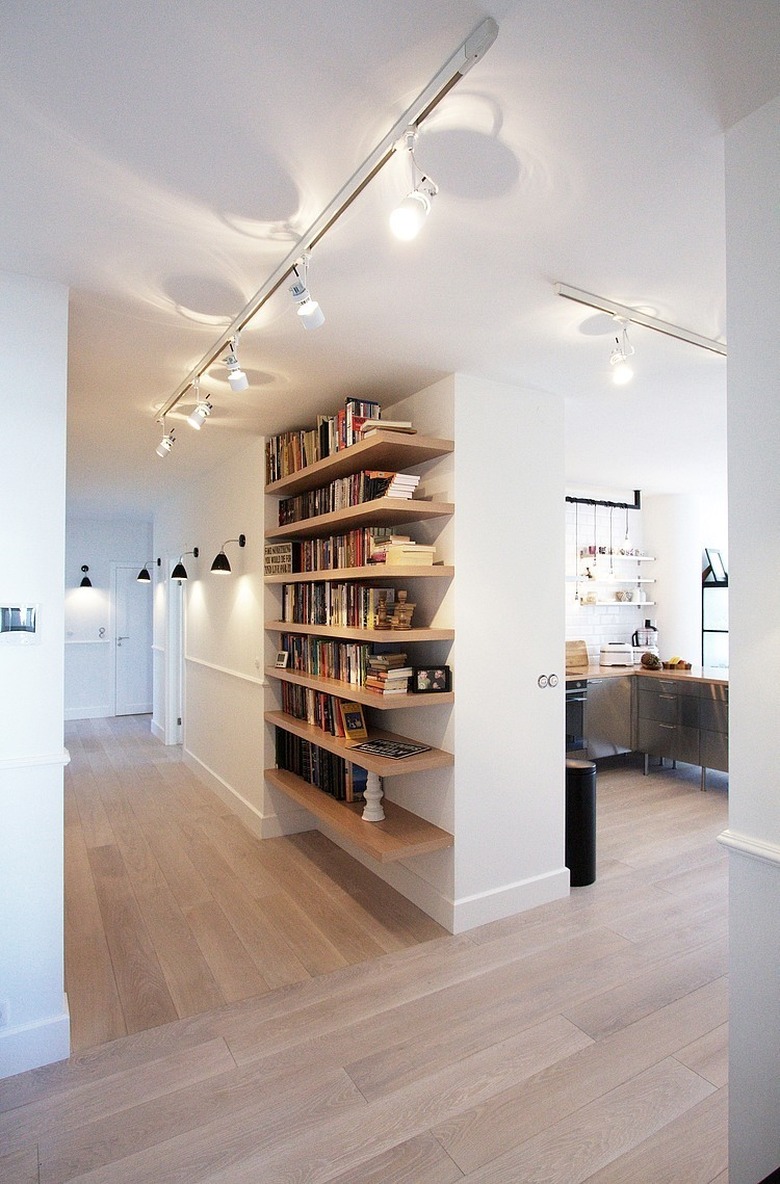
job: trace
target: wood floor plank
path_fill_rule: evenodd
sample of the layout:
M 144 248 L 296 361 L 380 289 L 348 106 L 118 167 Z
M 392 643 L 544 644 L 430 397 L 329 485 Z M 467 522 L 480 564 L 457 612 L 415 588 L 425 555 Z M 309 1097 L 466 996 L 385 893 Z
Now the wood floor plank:
M 717 1087 L 725 1086 L 728 1081 L 728 1026 L 724 1024 L 682 1048 L 675 1054 L 677 1059 Z
M 36 1144 L 4 1156 L 0 1156 L 0 1180 L 5 1184 L 39 1184 L 38 1151 Z
M 103 1118 L 111 1124 L 119 1113 L 131 1103 L 136 1105 L 145 1101 L 155 1101 L 170 1091 L 235 1069 L 235 1064 L 224 1041 L 217 1039 L 149 1061 L 145 1066 L 142 1078 L 132 1069 L 109 1075 L 96 1082 L 85 1083 L 63 1093 L 56 1099 L 48 1098 L 26 1106 L 22 1111 L 15 1111 L 0 1115 L 0 1151 L 16 1150 L 33 1141 L 49 1140 L 79 1132 L 87 1125 Z
M 689 1043 L 692 1035 L 701 1035 L 722 1024 L 727 1019 L 728 1003 L 727 982 L 722 980 L 703 988 L 624 1029 L 585 1048 L 563 1062 L 531 1079 L 521 1087 L 510 1089 L 490 1100 L 489 1104 L 466 1109 L 433 1132 L 454 1160 L 468 1174 L 497 1159 L 519 1143 L 535 1137 L 551 1125 L 564 1120 L 575 1111 L 675 1053 L 681 1047 Z
M 728 942 L 724 939 L 669 960 L 660 966 L 650 967 L 642 974 L 572 1008 L 565 1008 L 565 1015 L 595 1039 L 610 1034 L 700 987 L 720 978 L 728 972 Z
M 211 900 L 187 910 L 187 920 L 224 999 L 230 1002 L 263 994 L 269 990 L 269 986 L 239 939 L 219 905 Z
M 115 846 L 92 849 L 89 857 L 119 995 L 128 1032 L 154 1027 L 176 1018 L 176 1010 L 151 940 L 138 908 L 121 855 Z
M 712 1091 L 712 1087 L 673 1060 L 669 1059 L 654 1066 L 553 1126 L 467 1177 L 470 1184 L 531 1184 L 581 1184 L 597 1171 L 651 1136 L 694 1106 Z
M 330 1184 L 454 1184 L 463 1179 L 462 1173 L 429 1133 L 407 1140 L 357 1167 L 330 1179 Z
M 587 1184 L 648 1184 L 648 1164 L 652 1164 L 652 1184 L 716 1184 L 717 1180 L 725 1182 L 728 1160 L 728 1098 L 726 1089 L 720 1089 L 654 1134 L 639 1145 L 587 1178 Z
M 81 829 L 70 825 L 66 828 L 64 870 L 65 896 L 64 922 L 65 940 L 65 986 L 69 1001 L 71 1024 L 71 1046 L 74 1051 L 108 1042 L 126 1034 L 127 1027 L 116 981 L 102 914 Z

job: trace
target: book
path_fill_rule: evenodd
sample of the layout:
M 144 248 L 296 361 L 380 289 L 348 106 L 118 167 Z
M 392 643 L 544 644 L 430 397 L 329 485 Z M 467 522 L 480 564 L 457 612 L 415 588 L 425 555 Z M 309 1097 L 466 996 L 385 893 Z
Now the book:
M 355 745 L 354 751 L 395 759 L 399 759 L 431 750 L 431 746 L 424 744 L 383 739 L 375 739 Z
M 418 565 L 422 566 L 433 565 L 435 554 L 435 547 L 415 547 L 406 545 L 400 546 L 392 545 L 385 550 L 385 566 L 393 566 Z
M 360 432 L 364 435 L 373 430 L 392 430 L 416 433 L 416 429 L 413 429 L 411 421 L 399 420 L 385 420 L 380 417 L 371 418 L 365 417 L 360 426 Z
M 339 700 L 339 709 L 345 738 L 350 746 L 366 739 L 368 734 L 361 704 L 350 701 Z

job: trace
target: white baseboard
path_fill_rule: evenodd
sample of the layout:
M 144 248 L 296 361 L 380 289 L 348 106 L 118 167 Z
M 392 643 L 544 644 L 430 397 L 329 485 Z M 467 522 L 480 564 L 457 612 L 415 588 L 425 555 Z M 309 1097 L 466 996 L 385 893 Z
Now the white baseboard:
M 86 719 L 107 718 L 113 716 L 113 708 L 109 705 L 99 705 L 97 706 L 74 708 L 66 708 L 64 712 L 64 720 L 69 721 Z
M 60 1014 L 25 1025 L 0 1030 L 0 1078 L 8 1077 L 55 1062 L 67 1059 L 70 1054 L 70 1020 L 67 999 L 63 997 L 63 1010 Z
M 163 727 L 152 718 L 151 725 L 151 734 L 163 743 L 165 743 L 165 733 Z
M 183 757 L 184 764 L 193 771 L 241 820 L 253 834 L 260 838 L 269 838 L 316 829 L 316 822 L 307 811 L 294 807 L 282 817 L 277 815 L 264 815 L 235 789 L 221 778 L 190 751 L 184 748 Z
M 457 900 L 454 906 L 454 921 L 452 932 L 457 934 L 478 926 L 514 915 L 568 896 L 570 889 L 570 872 L 564 867 L 552 872 L 498 888 L 486 893 Z

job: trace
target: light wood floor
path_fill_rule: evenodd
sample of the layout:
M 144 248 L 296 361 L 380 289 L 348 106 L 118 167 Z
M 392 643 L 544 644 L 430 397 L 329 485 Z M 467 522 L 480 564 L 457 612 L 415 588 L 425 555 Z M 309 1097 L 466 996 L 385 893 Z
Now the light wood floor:
M 170 751 L 150 743 L 138 721 L 98 721 L 73 728 L 69 790 L 68 990 L 82 1049 L 71 1060 L 0 1082 L 0 1180 L 6 1183 L 183 1184 L 326 1184 L 533 1184 L 726 1184 L 726 857 L 714 838 L 726 825 L 726 778 L 713 773 L 700 794 L 698 768 L 654 769 L 646 779 L 638 766 L 599 767 L 598 881 L 566 899 L 456 937 L 443 935 L 382 885 L 383 913 L 370 877 L 316 834 L 257 844 L 189 776 Z M 119 787 L 127 778 L 137 784 L 137 801 L 128 802 Z M 293 954 L 266 959 L 265 946 L 291 947 Z

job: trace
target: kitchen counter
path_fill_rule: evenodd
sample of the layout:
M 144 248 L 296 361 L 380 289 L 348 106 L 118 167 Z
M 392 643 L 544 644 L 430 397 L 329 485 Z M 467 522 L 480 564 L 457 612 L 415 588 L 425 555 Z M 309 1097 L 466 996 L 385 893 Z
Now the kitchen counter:
M 652 679 L 671 679 L 689 682 L 706 682 L 718 685 L 728 685 L 728 670 L 724 668 L 692 666 L 691 670 L 664 669 L 658 670 L 647 670 L 639 665 L 627 666 L 605 666 L 593 664 L 579 669 L 567 669 L 565 677 L 587 679 L 635 676 Z

